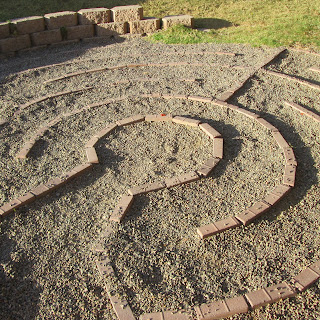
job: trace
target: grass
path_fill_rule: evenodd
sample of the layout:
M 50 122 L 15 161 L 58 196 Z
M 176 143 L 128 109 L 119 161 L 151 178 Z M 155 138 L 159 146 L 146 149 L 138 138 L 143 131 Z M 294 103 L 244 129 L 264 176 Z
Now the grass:
M 151 36 L 151 41 L 161 41 L 167 43 L 197 43 L 201 42 L 234 43 L 246 43 L 256 46 L 266 45 L 271 46 L 288 46 L 314 48 L 320 49 L 320 1 L 310 0 L 173 0 L 147 0 L 138 2 L 144 7 L 145 16 L 163 17 L 167 15 L 182 14 L 189 14 L 195 17 L 196 27 L 209 28 L 211 32 L 202 32 L 180 27 L 175 27 L 169 30 L 160 32 Z M 0 0 L 0 21 L 4 21 L 18 17 L 37 15 L 42 15 L 46 13 L 67 10 L 78 10 L 82 8 L 99 7 L 105 6 L 110 8 L 119 5 L 138 4 L 133 0 L 113 0 L 109 1 L 93 0 L 17 0 L 12 3 L 6 0 Z

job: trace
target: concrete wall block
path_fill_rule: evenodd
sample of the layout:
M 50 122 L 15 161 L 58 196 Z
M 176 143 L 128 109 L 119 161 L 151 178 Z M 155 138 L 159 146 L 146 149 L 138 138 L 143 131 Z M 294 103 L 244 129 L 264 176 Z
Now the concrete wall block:
M 117 22 L 119 23 L 114 22 L 112 23 L 99 24 L 95 26 L 96 28 L 96 35 L 99 37 L 108 37 L 113 36 L 126 34 L 128 30 L 128 24 L 125 22 Z
M 0 40 L 0 53 L 6 53 L 18 51 L 24 49 L 31 47 L 30 35 L 21 35 L 19 36 L 17 36 L 4 39 Z
M 177 15 L 175 16 L 169 16 L 162 18 L 163 25 L 163 29 L 166 29 L 172 26 L 181 24 L 187 27 L 189 27 L 193 28 L 194 26 L 194 19 L 192 16 L 186 15 Z
M 1 22 L 0 25 L 0 39 L 3 39 L 9 37 L 10 33 L 9 23 L 7 22 Z
M 11 25 L 12 28 L 14 32 L 17 32 L 17 34 L 28 34 L 43 31 L 45 30 L 45 25 L 44 18 L 41 16 L 33 16 L 29 17 L 26 17 L 12 20 Z
M 44 15 L 45 22 L 48 30 L 58 29 L 62 27 L 66 27 L 75 26 L 78 24 L 78 17 L 76 12 L 70 11 L 65 11 L 61 12 L 51 13 Z
M 111 22 L 111 12 L 109 9 L 105 8 L 93 8 L 89 9 L 82 9 L 78 11 L 78 14 L 79 24 L 83 25 L 94 24 L 106 23 Z
M 33 44 L 35 46 L 40 46 L 50 44 L 57 43 L 62 41 L 62 37 L 60 29 L 55 29 L 57 30 L 49 30 L 31 34 L 32 45 Z
M 111 9 L 112 15 L 112 20 L 115 22 L 127 22 L 131 21 L 142 20 L 143 18 L 143 10 L 142 6 L 136 5 L 132 5 L 130 6 L 118 6 Z
M 147 18 L 143 20 L 134 21 L 130 21 L 129 24 L 130 33 L 132 34 L 136 34 L 153 33 L 160 29 L 160 19 L 156 18 Z
M 67 30 L 67 40 L 73 40 L 77 39 L 90 38 L 94 36 L 94 25 L 90 24 L 92 25 L 80 25 L 66 28 Z

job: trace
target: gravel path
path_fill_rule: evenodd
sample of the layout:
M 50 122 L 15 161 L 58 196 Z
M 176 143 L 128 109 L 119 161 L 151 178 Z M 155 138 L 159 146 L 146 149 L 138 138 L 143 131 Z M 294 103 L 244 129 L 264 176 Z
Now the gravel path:
M 151 93 L 194 95 L 216 97 L 239 81 L 244 81 L 257 65 L 277 50 L 239 45 L 204 44 L 187 46 L 154 44 L 138 39 L 117 39 L 99 44 L 85 43 L 33 52 L 0 63 L 0 118 L 8 121 L 0 126 L 0 205 L 86 161 L 83 147 L 90 137 L 111 122 L 136 114 L 169 113 L 188 116 L 208 122 L 221 133 L 224 139 L 224 157 L 209 178 L 181 186 L 139 196 L 121 225 L 109 222 L 109 217 L 120 198 L 128 188 L 189 171 L 201 165 L 211 152 L 211 142 L 199 129 L 167 123 L 140 123 L 119 129 L 98 143 L 97 151 L 100 162 L 94 169 L 47 196 L 0 220 L 0 312 L 2 319 L 116 319 L 94 262 L 100 254 L 93 249 L 101 243 L 112 262 L 118 281 L 110 284 L 127 299 L 136 317 L 142 313 L 187 308 L 201 303 L 230 297 L 288 280 L 320 257 L 320 203 L 319 198 L 320 124 L 286 105 L 283 101 L 293 101 L 320 115 L 319 91 L 276 77 L 262 69 L 258 71 L 229 102 L 257 113 L 277 127 L 294 150 L 298 163 L 296 186 L 286 197 L 267 213 L 250 225 L 231 230 L 203 241 L 196 234 L 196 227 L 239 213 L 272 190 L 282 180 L 283 156 L 271 134 L 256 122 L 236 112 L 204 103 L 176 99 L 144 98 L 140 94 Z M 231 319 L 320 319 L 319 295 L 320 285 L 318 281 L 310 289 L 296 296 L 242 315 L 236 315 Z M 308 68 L 320 65 L 319 56 L 288 50 L 266 68 L 320 84 L 320 74 Z M 38 141 L 25 160 L 14 158 L 22 146 L 39 128 L 60 114 L 111 98 L 127 96 L 125 100 L 102 105 L 69 117 L 54 126 Z M 95 68 L 142 63 L 167 63 L 187 61 L 190 65 L 133 67 L 81 75 L 46 84 L 42 82 L 67 74 Z M 49 99 L 29 106 L 18 115 L 13 115 L 19 106 L 39 97 L 62 91 L 90 87 L 94 89 Z M 229 52 L 237 55 L 218 54 L 214 52 Z M 109 227 L 114 229 L 110 236 L 106 234 Z

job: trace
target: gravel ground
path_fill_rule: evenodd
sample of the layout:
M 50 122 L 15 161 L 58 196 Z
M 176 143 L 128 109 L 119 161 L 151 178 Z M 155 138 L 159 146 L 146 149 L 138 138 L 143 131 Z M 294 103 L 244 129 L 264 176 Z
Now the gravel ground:
M 217 96 L 240 80 L 246 79 L 255 66 L 276 50 L 268 48 L 254 48 L 243 45 L 174 45 L 152 44 L 142 39 L 116 39 L 102 43 L 84 43 L 27 53 L 0 63 L 1 118 L 9 121 L 0 127 L 0 205 L 85 161 L 84 145 L 91 136 L 109 123 L 133 114 L 168 113 L 188 116 L 206 121 L 218 130 L 224 138 L 224 158 L 209 178 L 181 186 L 139 196 L 121 225 L 109 223 L 109 217 L 121 196 L 132 186 L 155 181 L 197 168 L 211 155 L 210 140 L 197 129 L 169 123 L 141 123 L 119 129 L 98 143 L 97 151 L 100 162 L 94 169 L 47 196 L 0 220 L 0 312 L 2 319 L 116 319 L 94 262 L 99 256 L 92 248 L 101 243 L 111 259 L 118 281 L 110 284 L 127 299 L 135 315 L 170 309 L 188 308 L 197 304 L 230 297 L 287 280 L 320 258 L 319 177 L 320 149 L 319 124 L 284 105 L 282 101 L 294 101 L 320 114 L 319 92 L 260 71 L 231 99 L 231 103 L 258 113 L 278 128 L 294 150 L 298 161 L 296 188 L 270 211 L 250 225 L 231 230 L 203 241 L 196 235 L 196 227 L 236 214 L 265 196 L 282 179 L 283 155 L 269 132 L 253 120 L 232 111 L 203 103 L 175 99 L 143 98 L 138 95 L 145 93 L 160 93 Z M 231 319 L 320 319 L 319 295 L 320 287 L 319 282 L 297 296 L 242 315 L 236 315 Z M 307 69 L 319 65 L 319 56 L 288 50 L 266 68 L 320 83 L 320 75 Z M 16 160 L 15 155 L 39 127 L 62 113 L 83 107 L 92 103 L 127 95 L 125 100 L 94 108 L 70 117 L 54 126 L 36 144 L 26 160 Z M 190 66 L 128 68 L 84 75 L 43 85 L 44 81 L 69 73 L 105 66 L 113 66 L 134 63 L 180 62 L 203 63 L 204 67 Z M 13 114 L 21 104 L 43 95 L 94 85 L 93 90 L 53 98 L 30 106 L 14 119 Z M 49 65 L 55 63 L 67 63 L 63 65 L 32 71 L 26 69 Z M 236 56 L 207 54 L 215 51 L 234 52 Z M 114 230 L 109 236 L 105 231 L 110 227 Z M 141 81 L 141 78 L 154 78 L 154 81 Z M 131 80 L 123 84 L 114 84 L 122 80 Z

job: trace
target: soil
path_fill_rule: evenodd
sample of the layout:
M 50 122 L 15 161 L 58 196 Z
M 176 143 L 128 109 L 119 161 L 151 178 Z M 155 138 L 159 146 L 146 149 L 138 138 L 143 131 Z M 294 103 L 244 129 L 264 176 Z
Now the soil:
M 306 267 L 320 258 L 320 203 L 319 198 L 320 124 L 285 105 L 283 101 L 294 101 L 320 115 L 319 91 L 268 74 L 260 69 L 229 102 L 259 114 L 279 129 L 294 150 L 298 163 L 296 186 L 286 197 L 260 218 L 248 226 L 230 230 L 202 241 L 195 231 L 198 226 L 238 214 L 264 196 L 282 181 L 283 155 L 269 131 L 253 120 L 226 108 L 186 100 L 140 97 L 146 93 L 180 94 L 216 97 L 239 81 L 245 80 L 261 61 L 277 50 L 272 48 L 254 48 L 248 45 L 222 44 L 176 45 L 152 44 L 142 38 L 127 39 L 119 38 L 99 43 L 87 42 L 23 53 L 16 57 L 0 61 L 1 97 L 0 118 L 8 121 L 0 126 L 0 205 L 86 161 L 84 145 L 97 132 L 108 124 L 131 115 L 169 113 L 205 120 L 221 133 L 224 139 L 224 157 L 208 178 L 170 189 L 165 189 L 137 197 L 122 224 L 110 222 L 109 217 L 120 198 L 130 187 L 167 178 L 196 169 L 213 153 L 210 139 L 198 129 L 170 123 L 139 123 L 118 129 L 98 143 L 96 149 L 101 164 L 49 195 L 6 216 L 0 222 L 0 313 L 2 319 L 116 319 L 95 264 L 100 254 L 94 248 L 101 245 L 110 257 L 118 281 L 110 283 L 128 302 L 137 319 L 142 313 L 187 308 L 203 303 L 231 297 L 284 281 L 288 281 Z M 320 281 L 296 296 L 235 317 L 231 319 L 320 319 Z M 308 69 L 319 64 L 319 56 L 288 49 L 265 69 L 282 72 L 320 84 L 320 74 Z M 56 124 L 33 147 L 27 160 L 16 160 L 15 155 L 40 127 L 60 114 L 111 98 L 126 96 L 124 100 L 89 109 Z M 126 68 L 82 75 L 44 85 L 44 81 L 70 73 L 94 68 L 139 63 L 165 63 L 181 61 L 203 65 Z M 93 85 L 91 90 L 49 99 L 26 108 L 17 116 L 13 116 L 19 105 L 44 95 Z M 211 52 L 229 52 L 237 55 L 218 55 Z M 27 70 L 44 66 L 49 67 L 37 70 Z M 130 82 L 115 84 L 123 79 Z

